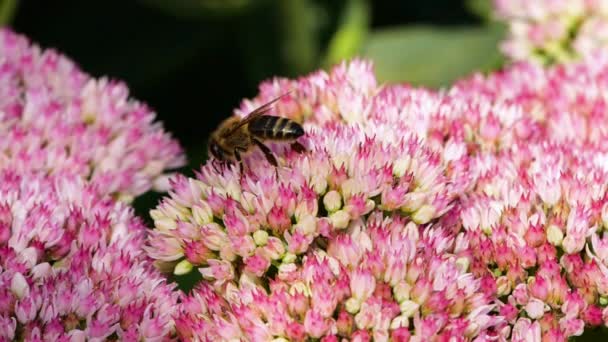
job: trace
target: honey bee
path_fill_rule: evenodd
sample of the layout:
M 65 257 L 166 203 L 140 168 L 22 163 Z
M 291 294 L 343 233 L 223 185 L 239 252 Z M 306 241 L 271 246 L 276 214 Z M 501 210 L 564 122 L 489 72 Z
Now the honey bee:
M 209 153 L 217 160 L 224 163 L 229 163 L 235 160 L 239 163 L 241 174 L 243 171 L 243 164 L 241 155 L 256 147 L 260 149 L 269 163 L 275 167 L 279 166 L 277 161 L 271 150 L 264 143 L 264 141 L 274 141 L 291 142 L 291 147 L 297 152 L 302 152 L 306 149 L 295 140 L 303 135 L 304 131 L 301 125 L 294 121 L 286 118 L 269 115 L 265 115 L 272 107 L 274 103 L 287 94 L 286 93 L 255 109 L 244 118 L 233 116 L 223 121 L 219 126 L 211 135 L 209 142 Z

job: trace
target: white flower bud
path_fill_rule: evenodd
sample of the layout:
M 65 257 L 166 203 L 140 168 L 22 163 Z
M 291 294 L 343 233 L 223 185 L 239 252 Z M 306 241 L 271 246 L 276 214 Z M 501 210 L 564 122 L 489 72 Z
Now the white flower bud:
M 394 176 L 397 177 L 403 177 L 409 168 L 411 162 L 411 158 L 407 157 L 403 159 L 399 159 L 393 163 L 393 167 L 392 171 Z
M 555 246 L 560 246 L 563 240 L 564 236 L 564 235 L 561 229 L 555 225 L 552 224 L 548 227 L 547 232 L 547 239 L 549 242 Z
M 298 223 L 293 227 L 293 229 L 302 233 L 305 235 L 312 235 L 316 233 L 317 226 L 316 217 L 309 215 L 307 215 L 302 217 Z
M 433 219 L 436 212 L 435 208 L 431 205 L 424 205 L 414 213 L 411 217 L 414 222 L 418 224 L 425 224 L 432 220 Z
M 198 204 L 193 206 L 192 211 L 193 218 L 195 223 L 199 225 L 204 225 L 213 222 L 213 214 L 211 209 L 207 202 L 202 201 Z
M 341 201 L 341 197 L 340 193 L 334 190 L 333 190 L 324 195 L 323 202 L 326 210 L 330 213 L 332 213 L 340 209 L 342 204 Z
M 403 315 L 399 315 L 392 320 L 390 325 L 390 329 L 393 330 L 400 328 L 405 328 L 409 327 L 409 319 L 407 316 Z
M 269 235 L 265 230 L 256 230 L 258 231 L 254 232 L 253 237 L 254 241 L 257 246 L 263 246 L 267 243 Z
M 350 215 L 346 211 L 342 210 L 339 210 L 330 215 L 330 220 L 333 226 L 338 229 L 343 229 L 347 227 L 349 223 L 350 219 Z
M 168 217 L 164 217 L 154 221 L 154 224 L 157 229 L 161 231 L 168 231 L 173 230 L 177 228 L 177 224 L 176 221 Z
M 470 261 L 468 257 L 461 257 L 456 260 L 456 264 L 459 268 L 461 272 L 465 273 L 467 272 L 470 265 Z
M 415 302 L 410 300 L 405 300 L 407 301 L 403 301 L 400 305 L 400 309 L 402 313 L 403 316 L 408 317 L 412 317 L 417 310 L 418 310 L 420 306 L 419 304 Z
M 297 259 L 297 256 L 295 254 L 288 252 L 284 254 L 282 261 L 287 264 L 292 263 Z
M 191 272 L 193 268 L 193 265 L 186 259 L 185 259 L 181 261 L 175 266 L 173 274 L 178 275 L 183 275 L 187 274 Z
M 405 280 L 401 280 L 400 282 L 396 284 L 393 288 L 393 293 L 395 300 L 399 303 L 401 303 L 405 301 L 410 299 L 411 284 L 410 286 Z
M 345 307 L 346 311 L 352 314 L 356 314 L 360 309 L 361 304 L 357 298 L 351 297 L 345 303 Z
M 26 279 L 25 278 L 21 273 L 18 272 L 14 274 L 14 275 L 11 282 L 11 292 L 19 299 L 21 299 L 28 295 L 30 290 L 29 286 Z

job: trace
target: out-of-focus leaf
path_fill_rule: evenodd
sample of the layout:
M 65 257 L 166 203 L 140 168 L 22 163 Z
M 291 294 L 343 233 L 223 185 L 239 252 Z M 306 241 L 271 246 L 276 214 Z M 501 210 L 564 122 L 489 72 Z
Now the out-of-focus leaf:
M 201 273 L 196 269 L 195 269 L 190 272 L 184 275 L 178 276 L 172 274 L 168 276 L 168 281 L 177 283 L 179 289 L 185 293 L 190 293 L 196 284 L 200 283 L 203 278 Z
M 278 3 L 281 32 L 282 36 L 280 46 L 282 57 L 290 76 L 294 76 L 311 71 L 315 67 L 318 60 L 319 51 L 320 47 L 318 34 L 320 13 L 320 9 L 313 1 L 307 0 L 282 0 Z
M 367 35 L 370 20 L 369 15 L 370 10 L 367 1 L 363 0 L 349 0 L 343 13 L 338 27 L 328 46 L 326 55 L 323 63 L 326 67 L 345 59 L 351 58 L 359 52 Z
M 496 46 L 503 35 L 503 28 L 496 26 L 481 27 L 442 28 L 424 27 L 402 27 L 378 31 L 371 33 L 362 55 L 373 60 L 379 80 L 389 82 L 406 82 L 417 85 L 436 86 L 442 86 L 447 85 L 456 79 L 477 70 L 489 70 L 500 66 L 503 60 Z
M 466 0 L 466 6 L 470 12 L 478 16 L 483 19 L 488 21 L 492 20 L 493 0 Z
M 582 335 L 571 338 L 572 341 L 581 342 L 586 342 L 605 341 L 608 336 L 608 328 L 604 327 L 597 327 L 599 328 L 589 329 L 587 328 Z
M 18 0 L 0 0 L 0 26 L 4 26 L 10 23 L 11 23 L 18 6 Z
M 182 17 L 195 18 L 207 16 L 224 16 L 237 15 L 262 2 L 261 0 L 139 0 L 143 3 L 155 7 L 173 15 Z

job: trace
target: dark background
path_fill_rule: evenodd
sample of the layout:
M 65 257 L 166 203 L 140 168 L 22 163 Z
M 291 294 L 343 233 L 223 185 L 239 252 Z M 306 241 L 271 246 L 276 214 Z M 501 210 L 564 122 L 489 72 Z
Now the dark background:
M 25 34 L 44 47 L 53 47 L 75 60 L 84 70 L 97 77 L 104 76 L 124 80 L 130 88 L 132 96 L 147 103 L 156 110 L 160 119 L 186 149 L 191 162 L 188 168 L 197 168 L 203 158 L 207 137 L 221 119 L 229 115 L 242 98 L 255 96 L 258 82 L 275 75 L 295 76 L 318 68 L 322 64 L 317 60 L 311 63 L 290 61 L 281 52 L 286 38 L 283 32 L 299 29 L 299 23 L 285 23 L 285 8 L 270 0 L 253 0 L 254 4 L 243 9 L 199 8 L 182 13 L 160 8 L 146 1 L 54 1 L 22 0 L 14 15 L 12 26 L 16 31 Z M 467 11 L 463 1 L 447 0 L 417 1 L 394 1 L 369 1 L 368 30 L 373 30 L 413 24 L 446 25 L 476 24 L 479 20 Z M 336 30 L 348 1 L 311 1 L 317 8 L 313 44 L 317 50 L 313 55 L 320 56 Z

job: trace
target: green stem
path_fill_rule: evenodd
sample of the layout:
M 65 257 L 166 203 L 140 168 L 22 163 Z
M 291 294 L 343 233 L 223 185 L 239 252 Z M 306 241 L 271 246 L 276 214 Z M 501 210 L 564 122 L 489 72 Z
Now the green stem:
M 369 22 L 369 6 L 366 0 L 349 0 L 344 10 L 337 30 L 330 42 L 324 60 L 324 67 L 328 67 L 345 59 L 353 57 L 359 52 L 368 32 Z
M 283 58 L 289 71 L 293 75 L 297 75 L 311 71 L 316 65 L 319 47 L 316 33 L 315 20 L 315 8 L 313 3 L 308 0 L 281 0 L 278 2 L 281 21 L 282 45 L 282 50 Z
M 10 24 L 16 12 L 18 6 L 19 0 L 0 0 L 0 25 L 3 26 Z

